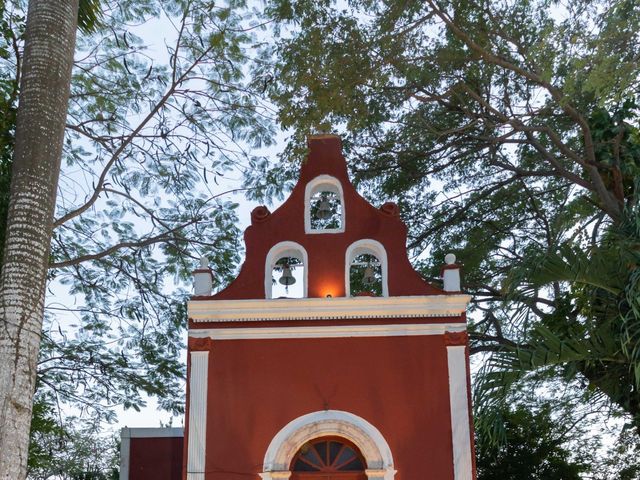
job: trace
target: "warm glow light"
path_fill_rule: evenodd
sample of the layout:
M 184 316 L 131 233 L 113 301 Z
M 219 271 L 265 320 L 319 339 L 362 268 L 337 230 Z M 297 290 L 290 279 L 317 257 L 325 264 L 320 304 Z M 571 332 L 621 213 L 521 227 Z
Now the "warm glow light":
M 336 281 L 329 278 L 319 282 L 315 287 L 315 294 L 310 294 L 310 296 L 316 296 L 322 298 L 334 298 L 339 297 L 344 295 L 344 290 L 341 284 Z

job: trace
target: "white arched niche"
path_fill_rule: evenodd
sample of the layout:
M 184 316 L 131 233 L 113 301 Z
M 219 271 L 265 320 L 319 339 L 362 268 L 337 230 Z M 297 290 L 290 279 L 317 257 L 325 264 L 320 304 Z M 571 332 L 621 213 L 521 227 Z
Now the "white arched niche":
M 271 299 L 273 295 L 273 282 L 272 278 L 273 270 L 278 260 L 284 257 L 295 258 L 300 261 L 303 267 L 303 296 L 305 299 L 308 295 L 308 256 L 304 247 L 296 242 L 290 241 L 284 241 L 273 246 L 268 252 L 265 263 L 265 277 L 264 282 L 266 299 Z
M 336 436 L 344 438 L 356 445 L 364 457 L 367 467 L 365 472 L 369 480 L 392 480 L 396 472 L 390 448 L 388 444 L 378 429 L 363 418 L 348 412 L 336 410 L 326 410 L 310 413 L 297 418 L 286 425 L 273 438 L 267 450 L 264 460 L 263 471 L 260 475 L 263 480 L 287 479 L 291 476 L 290 465 L 298 450 L 306 443 L 314 439 L 329 436 Z
M 345 287 L 346 297 L 351 297 L 350 279 L 352 262 L 360 255 L 367 254 L 375 256 L 380 263 L 381 268 L 382 296 L 389 297 L 388 284 L 388 263 L 386 251 L 383 245 L 378 241 L 371 239 L 364 239 L 355 242 L 348 247 L 345 256 Z
M 335 177 L 328 175 L 320 175 L 308 182 L 305 188 L 304 207 L 305 233 L 310 234 L 337 233 L 342 233 L 345 231 L 346 219 L 343 189 L 340 181 Z M 337 228 L 330 228 L 316 229 L 312 228 L 311 215 L 311 206 L 312 198 L 317 194 L 323 192 L 329 192 L 335 194 L 340 204 L 340 226 Z

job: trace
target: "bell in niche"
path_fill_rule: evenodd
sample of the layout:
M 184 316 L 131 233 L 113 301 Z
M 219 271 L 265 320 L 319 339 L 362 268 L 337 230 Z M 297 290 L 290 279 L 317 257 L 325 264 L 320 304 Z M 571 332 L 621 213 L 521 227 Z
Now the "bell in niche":
M 369 263 L 365 269 L 363 276 L 363 283 L 366 285 L 370 285 L 376 282 L 374 271 L 370 264 Z
M 287 287 L 294 284 L 296 280 L 293 276 L 289 265 L 285 264 L 283 268 L 283 271 L 282 275 L 279 280 L 279 283 Z
M 322 220 L 326 220 L 332 216 L 331 206 L 327 198 L 323 196 L 318 206 L 318 209 L 315 215 L 318 219 Z

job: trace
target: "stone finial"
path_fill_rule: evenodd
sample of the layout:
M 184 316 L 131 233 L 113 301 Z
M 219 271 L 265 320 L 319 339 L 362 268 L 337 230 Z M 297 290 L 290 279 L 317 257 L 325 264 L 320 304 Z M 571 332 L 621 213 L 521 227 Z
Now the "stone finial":
M 265 206 L 258 206 L 252 210 L 251 215 L 251 220 L 252 224 L 258 223 L 266 220 L 271 214 L 270 210 Z
M 397 217 L 401 216 L 400 215 L 400 209 L 398 205 L 396 203 L 392 202 L 386 202 L 378 209 L 387 215 Z
M 443 285 L 443 290 L 446 292 L 461 292 L 461 283 L 460 266 L 456 264 L 456 257 L 454 253 L 445 254 L 445 264 L 442 269 Z
M 199 268 L 193 271 L 194 285 L 194 296 L 209 296 L 212 294 L 213 284 L 213 274 L 206 257 L 201 257 L 199 264 Z

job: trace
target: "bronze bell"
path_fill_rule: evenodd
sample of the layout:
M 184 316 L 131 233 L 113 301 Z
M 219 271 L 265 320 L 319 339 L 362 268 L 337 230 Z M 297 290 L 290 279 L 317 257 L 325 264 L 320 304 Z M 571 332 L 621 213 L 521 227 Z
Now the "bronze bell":
M 279 282 L 281 284 L 287 286 L 287 287 L 296 283 L 296 279 L 293 277 L 290 266 L 288 265 L 284 265 L 283 270 L 282 276 L 280 277 Z
M 331 206 L 329 202 L 326 198 L 323 198 L 320 203 L 318 207 L 318 209 L 315 215 L 318 219 L 325 220 L 331 217 L 332 215 Z
M 365 269 L 363 276 L 363 282 L 365 285 L 369 285 L 374 284 L 376 280 L 374 271 L 370 264 L 369 263 Z

